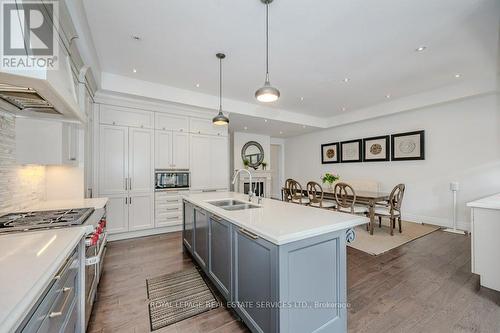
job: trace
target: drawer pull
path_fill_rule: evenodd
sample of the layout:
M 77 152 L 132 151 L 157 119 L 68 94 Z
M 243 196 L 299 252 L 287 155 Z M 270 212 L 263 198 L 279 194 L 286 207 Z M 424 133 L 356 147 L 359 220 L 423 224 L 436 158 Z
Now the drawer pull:
M 166 202 L 179 202 L 179 200 L 166 200 Z
M 63 276 L 74 261 L 73 257 L 72 259 L 71 257 L 60 270 L 53 279 L 58 280 Z
M 174 211 L 179 210 L 178 206 L 177 208 L 168 208 L 165 210 L 170 211 Z
M 179 216 L 174 216 L 176 217 L 167 217 L 167 220 L 170 220 L 179 219 Z
M 239 229 L 240 233 L 241 233 L 246 236 L 254 240 L 258 239 L 260 237 L 258 236 L 253 233 L 242 228 Z
M 66 287 L 65 286 L 62 290 L 63 293 L 66 293 L 66 295 L 62 305 L 61 306 L 60 310 L 55 312 L 51 312 L 49 315 L 49 318 L 53 318 L 61 316 L 64 312 L 71 295 L 71 292 L 72 288 Z
M 214 220 L 219 222 L 223 221 L 221 220 L 223 219 L 215 215 L 213 215 L 212 218 Z

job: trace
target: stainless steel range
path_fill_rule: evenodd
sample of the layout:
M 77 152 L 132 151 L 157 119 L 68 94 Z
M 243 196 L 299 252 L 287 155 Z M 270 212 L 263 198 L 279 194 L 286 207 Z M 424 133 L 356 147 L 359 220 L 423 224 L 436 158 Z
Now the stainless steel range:
M 86 301 L 85 312 L 86 323 L 88 323 L 102 270 L 103 261 L 106 250 L 107 237 L 106 226 L 106 209 L 82 208 L 76 209 L 37 211 L 8 214 L 0 217 L 0 234 L 12 232 L 22 232 L 55 228 L 59 228 L 77 226 L 83 226 L 87 227 L 86 238 L 85 242 L 86 246 L 85 271 L 85 295 Z
M 6 215 L 0 217 L 0 233 L 7 232 L 26 231 L 31 230 L 51 228 L 66 227 L 74 225 L 82 225 L 88 217 L 94 212 L 94 208 L 83 208 L 81 209 L 57 210 L 17 213 L 13 213 Z

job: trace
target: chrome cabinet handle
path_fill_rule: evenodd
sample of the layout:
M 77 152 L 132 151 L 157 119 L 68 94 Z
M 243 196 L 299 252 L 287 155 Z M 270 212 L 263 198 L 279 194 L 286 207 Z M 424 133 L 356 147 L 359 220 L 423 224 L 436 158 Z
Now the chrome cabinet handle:
M 253 233 L 242 228 L 239 229 L 240 233 L 241 233 L 246 236 L 254 240 L 255 240 L 259 239 L 259 236 L 258 236 Z
M 70 291 L 73 289 L 65 286 L 62 290 L 63 293 L 67 293 L 59 311 L 52 312 L 49 314 L 49 318 L 53 318 L 61 316 L 64 312 L 65 310 L 71 294 Z
M 129 197 L 129 202 L 130 206 L 132 203 L 132 199 L 133 198 Z
M 129 190 L 132 190 L 132 185 L 131 178 L 127 178 L 129 179 Z
M 128 178 L 124 178 L 124 186 L 126 192 L 128 189 Z
M 167 220 L 179 219 L 179 216 L 174 216 L 176 217 L 167 217 Z
M 170 211 L 179 210 L 179 208 L 167 208 L 167 211 Z
M 59 280 L 66 272 L 70 266 L 74 261 L 74 260 L 69 259 L 66 263 L 60 270 L 56 275 L 54 278 L 55 280 Z
M 166 200 L 166 202 L 179 202 L 179 200 Z

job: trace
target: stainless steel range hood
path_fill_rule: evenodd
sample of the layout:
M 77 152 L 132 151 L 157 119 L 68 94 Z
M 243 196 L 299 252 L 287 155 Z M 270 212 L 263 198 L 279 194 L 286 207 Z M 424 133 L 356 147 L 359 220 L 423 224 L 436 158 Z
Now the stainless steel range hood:
M 52 104 L 39 95 L 35 89 L 14 86 L 0 83 L 0 107 L 22 115 L 28 112 L 37 112 L 45 114 L 61 115 Z

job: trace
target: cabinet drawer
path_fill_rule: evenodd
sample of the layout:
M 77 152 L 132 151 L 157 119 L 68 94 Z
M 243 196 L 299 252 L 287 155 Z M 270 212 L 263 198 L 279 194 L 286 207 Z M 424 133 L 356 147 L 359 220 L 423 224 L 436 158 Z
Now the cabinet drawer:
M 79 263 L 76 251 L 65 263 L 61 269 L 54 278 L 54 282 L 43 299 L 39 304 L 28 322 L 22 330 L 22 332 L 55 332 L 59 330 L 70 313 L 71 304 L 76 298 L 76 291 Z
M 132 109 L 121 107 L 112 106 L 106 105 L 100 105 L 100 123 L 104 124 L 135 127 L 146 128 L 153 128 L 153 113 L 151 112 Z
M 155 129 L 160 130 L 169 130 L 183 132 L 188 132 L 189 124 L 189 118 L 187 117 L 179 116 L 175 115 L 155 113 Z
M 156 210 L 155 208 L 156 214 L 171 213 L 175 213 L 179 212 L 182 213 L 182 205 L 176 204 L 177 205 L 172 205 L 156 206 Z

